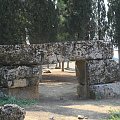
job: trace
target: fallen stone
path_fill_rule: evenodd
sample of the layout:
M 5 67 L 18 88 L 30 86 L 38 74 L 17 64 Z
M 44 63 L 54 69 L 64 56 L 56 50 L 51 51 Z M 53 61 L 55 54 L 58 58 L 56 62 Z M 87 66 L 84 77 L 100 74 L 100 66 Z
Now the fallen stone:
M 0 108 L 0 120 L 24 120 L 26 112 L 25 112 L 24 108 L 22 108 L 19 106 L 15 104 L 8 104 L 4 105 L 4 106 Z
M 89 118 L 82 115 L 78 115 L 78 119 L 80 120 L 84 120 Z
M 45 73 L 51 73 L 51 71 L 49 70 L 45 71 L 43 72 Z

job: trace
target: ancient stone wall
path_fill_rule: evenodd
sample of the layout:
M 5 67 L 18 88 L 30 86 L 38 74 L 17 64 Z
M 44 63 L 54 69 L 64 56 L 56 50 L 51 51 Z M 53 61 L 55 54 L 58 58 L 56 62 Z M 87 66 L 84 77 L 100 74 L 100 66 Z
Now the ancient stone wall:
M 107 98 L 120 97 L 120 71 L 119 66 L 117 62 L 111 59 L 106 59 L 108 60 L 93 60 L 88 61 L 88 67 L 87 65 L 88 73 L 88 83 L 90 87 L 89 88 L 91 98 L 96 98 L 98 99 L 103 98 Z
M 38 44 L 26 45 L 0 45 L 0 65 L 35 65 L 47 63 L 54 63 L 71 60 L 90 59 L 94 60 L 95 59 L 111 59 L 113 55 L 113 49 L 111 43 L 109 43 L 101 41 L 86 41 L 88 42 L 82 41 L 76 41 L 78 42 L 73 41 L 73 42 L 55 43 Z
M 83 68 L 81 64 L 81 60 L 76 62 L 77 68 L 76 73 L 77 71 L 77 78 L 79 82 L 79 84 L 77 90 L 78 90 L 78 94 L 80 97 L 91 98 L 105 98 L 120 97 L 120 73 L 119 66 L 117 62 L 111 59 L 105 59 L 101 60 L 86 60 L 84 61 L 86 65 L 85 68 Z M 81 76 L 85 75 L 84 76 L 84 77 Z M 84 73 L 83 71 L 84 70 Z
M 83 94 L 86 89 L 88 90 L 88 86 L 94 84 L 103 83 L 109 79 L 105 80 L 107 75 L 108 78 L 110 74 L 105 74 L 109 71 L 109 64 L 106 59 L 111 59 L 113 55 L 113 48 L 111 43 L 109 42 L 97 41 L 70 41 L 72 42 L 56 43 L 37 44 L 29 45 L 0 45 L 0 92 L 1 96 L 5 94 L 9 95 L 10 96 L 15 96 L 19 98 L 27 98 L 31 99 L 35 98 L 39 98 L 38 87 L 39 80 L 41 77 L 41 65 L 47 63 L 55 63 L 65 61 L 73 60 L 77 61 L 82 60 L 88 61 L 86 65 L 87 71 L 85 75 L 85 82 L 86 83 L 81 82 L 81 78 L 78 73 L 78 79 L 80 86 L 84 87 L 84 89 Z M 79 65 L 77 65 L 78 69 L 81 72 Z M 113 79 L 111 76 L 109 82 Z M 88 91 L 84 93 L 88 95 Z M 112 72 L 115 76 L 117 76 L 116 75 Z M 85 87 L 84 86 L 85 83 Z
M 4 66 L 0 68 L 0 94 L 3 95 L 3 93 L 9 96 L 14 96 L 18 98 L 27 98 L 32 99 L 39 98 L 38 87 L 37 89 L 36 86 L 38 86 L 40 78 L 41 75 L 42 77 L 42 74 L 40 72 L 42 68 L 40 67 L 42 66 Z M 37 93 L 38 93 L 38 94 L 34 94 Z
M 120 81 L 120 75 L 119 66 L 117 62 L 111 59 L 106 59 L 108 60 L 91 60 L 87 61 L 88 78 L 89 84 L 90 85 L 104 84 L 111 83 L 116 81 Z

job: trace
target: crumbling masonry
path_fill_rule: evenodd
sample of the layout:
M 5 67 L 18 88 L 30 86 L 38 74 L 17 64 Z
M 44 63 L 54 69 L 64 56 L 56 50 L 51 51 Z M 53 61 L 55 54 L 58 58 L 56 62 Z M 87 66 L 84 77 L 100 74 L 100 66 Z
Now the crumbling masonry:
M 119 79 L 120 81 L 118 66 L 116 62 L 112 60 L 113 54 L 113 48 L 111 43 L 109 42 L 97 41 L 86 41 L 88 42 L 82 41 L 72 41 L 74 42 L 54 43 L 39 44 L 25 45 L 0 45 L 0 97 L 4 97 L 6 95 L 10 96 L 14 96 L 18 98 L 37 99 L 39 98 L 38 88 L 39 82 L 39 80 L 42 75 L 42 70 L 41 66 L 42 64 L 51 63 L 55 63 L 64 61 L 75 60 L 76 62 L 76 74 L 79 84 L 77 90 L 78 88 L 78 95 L 82 98 L 91 98 L 89 97 L 98 98 L 96 97 L 103 98 L 107 98 L 111 97 L 118 96 L 120 95 L 120 86 Z

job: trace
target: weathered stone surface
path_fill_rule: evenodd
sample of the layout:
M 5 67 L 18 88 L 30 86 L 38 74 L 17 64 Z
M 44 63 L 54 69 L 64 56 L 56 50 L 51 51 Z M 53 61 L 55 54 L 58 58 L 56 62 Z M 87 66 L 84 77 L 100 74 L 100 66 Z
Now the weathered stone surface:
M 82 85 L 80 83 L 77 87 L 77 93 L 79 97 L 80 98 L 82 99 L 86 99 L 90 97 L 89 90 L 89 86 L 85 84 L 86 85 Z
M 87 41 L 89 42 L 81 41 L 73 41 L 73 42 L 55 43 L 38 44 L 26 45 L 0 45 L 0 64 L 9 65 L 27 65 L 49 63 L 54 63 L 62 61 L 74 60 L 87 59 L 108 59 L 112 58 L 113 54 L 113 48 L 111 43 L 109 43 L 101 41 Z
M 78 73 L 77 77 L 79 81 L 78 92 L 81 94 L 79 95 L 83 94 L 82 98 L 87 98 L 89 95 L 89 90 L 88 86 L 93 84 L 107 83 L 119 80 L 117 78 L 118 74 L 117 69 L 112 70 L 118 65 L 113 62 L 110 63 L 107 59 L 111 59 L 113 55 L 113 48 L 111 43 L 100 41 L 69 41 L 71 42 L 57 43 L 36 44 L 28 45 L 0 45 L 0 65 L 2 65 L 0 68 L 0 95 L 2 96 L 6 95 L 10 96 L 14 96 L 18 98 L 24 98 L 31 99 L 39 98 L 39 94 L 38 89 L 39 79 L 40 79 L 42 75 L 41 64 L 50 63 L 55 63 L 65 61 L 73 60 L 78 61 L 82 61 L 83 64 L 78 65 Z
M 0 107 L 0 120 L 24 120 L 26 112 L 25 112 L 24 108 L 22 108 L 15 104 L 7 104 L 2 107 Z
M 79 97 L 84 99 L 89 98 L 89 90 L 88 81 L 86 80 L 88 80 L 86 76 L 86 71 L 87 73 L 86 68 L 87 62 L 84 60 L 78 60 L 80 61 L 76 61 L 76 75 L 79 85 L 77 87 L 77 93 Z
M 6 88 L 0 88 L 0 100 L 2 98 L 6 98 L 8 95 L 8 89 Z
M 106 60 L 82 60 L 76 61 L 76 76 L 78 80 L 79 86 L 78 84 L 77 90 L 78 96 L 81 98 L 86 98 L 90 97 L 90 94 L 91 92 L 91 96 L 98 96 L 96 95 L 101 94 L 103 95 L 102 98 L 107 98 L 107 95 L 113 97 L 112 91 L 111 94 L 109 88 L 103 85 L 101 86 L 101 84 L 106 84 L 111 85 L 107 83 L 111 83 L 115 82 L 120 81 L 120 72 L 118 63 L 116 63 L 116 61 L 110 59 Z M 90 86 L 94 86 L 95 89 L 92 89 L 88 87 Z M 119 85 L 115 85 L 117 86 L 112 86 L 115 87 L 120 87 Z M 106 93 L 103 93 L 103 92 L 105 88 Z M 119 91 L 119 88 L 115 88 L 118 89 Z M 99 87 L 100 85 L 101 87 Z M 108 92 L 107 90 L 108 88 Z M 97 94 L 96 92 L 97 90 Z
M 102 84 L 96 85 L 92 85 L 90 86 L 91 96 L 93 98 L 100 99 L 104 98 L 105 100 L 107 98 L 120 97 L 120 82 L 115 82 L 117 83 Z
M 0 88 L 0 92 L 1 98 L 8 97 L 8 96 L 12 96 L 18 99 L 20 98 L 21 99 L 39 99 L 39 94 L 40 96 L 39 91 L 38 85 L 34 86 L 23 87 L 11 88 Z
M 38 84 L 40 76 L 42 76 L 42 74 L 40 74 L 42 68 L 40 67 L 42 66 L 33 66 L 29 67 L 25 66 L 21 66 L 17 67 L 13 66 L 12 67 L 10 66 L 6 67 L 8 66 L 4 67 L 1 67 L 0 70 L 0 86 L 3 87 L 7 87 L 11 88 L 20 87 L 30 86 L 34 85 L 33 86 Z
M 31 46 L 25 45 L 0 45 L 0 64 L 5 65 L 23 65 L 36 64 L 40 64 L 42 60 L 41 55 L 42 57 L 42 53 L 40 48 L 39 50 L 39 45 L 29 45 Z
M 92 85 L 97 84 L 110 83 L 116 81 L 120 81 L 120 73 L 118 63 L 115 62 L 117 61 L 111 60 L 89 60 L 91 61 L 87 61 L 88 67 L 87 65 L 88 75 L 88 84 Z
M 84 85 L 89 83 L 87 83 L 86 72 L 86 61 L 84 60 L 78 60 L 80 61 L 76 61 L 76 76 L 79 83 L 79 84 Z

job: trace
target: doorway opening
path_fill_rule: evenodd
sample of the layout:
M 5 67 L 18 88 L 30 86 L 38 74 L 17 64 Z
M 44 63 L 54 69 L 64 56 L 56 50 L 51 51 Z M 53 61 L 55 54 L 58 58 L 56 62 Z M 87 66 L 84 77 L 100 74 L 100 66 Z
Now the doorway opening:
M 48 69 L 48 65 L 43 65 L 42 68 L 43 69 L 42 72 L 42 81 L 40 83 L 40 88 L 39 86 L 40 92 L 40 99 L 45 100 L 50 100 L 48 101 L 53 100 L 51 101 L 56 100 L 70 100 L 77 99 L 78 97 L 77 92 L 78 80 L 76 78 L 75 61 L 70 61 L 69 63 L 69 67 L 68 69 L 67 62 L 64 63 L 64 71 L 63 73 L 62 69 L 56 69 L 55 70 L 56 66 L 55 64 L 50 64 Z

